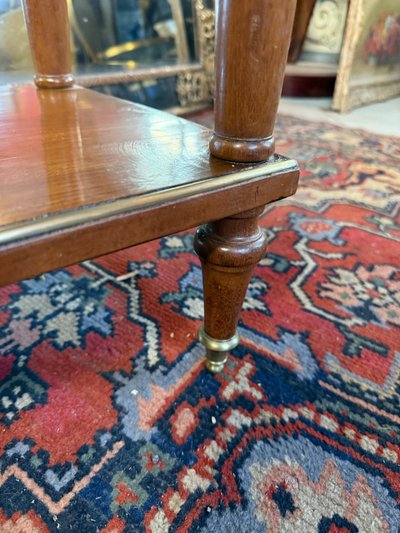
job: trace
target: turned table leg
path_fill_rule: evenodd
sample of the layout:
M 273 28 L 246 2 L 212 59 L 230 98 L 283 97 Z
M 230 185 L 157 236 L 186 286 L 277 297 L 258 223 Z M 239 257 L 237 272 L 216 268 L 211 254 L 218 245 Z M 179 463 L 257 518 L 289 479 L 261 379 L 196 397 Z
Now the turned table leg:
M 206 362 L 208 369 L 214 372 L 220 372 L 223 368 L 227 358 L 227 353 L 239 344 L 239 336 L 237 332 L 237 324 L 242 305 L 253 269 L 266 252 L 266 238 L 264 232 L 258 227 L 258 218 L 264 208 L 258 208 L 253 210 L 207 224 L 198 229 L 195 239 L 195 249 L 201 260 L 203 276 L 205 321 L 199 332 L 199 339 L 206 348 Z
M 216 0 L 216 49 L 215 60 L 216 76 L 215 99 L 215 129 L 210 142 L 210 152 L 215 157 L 236 162 L 255 163 L 272 159 L 274 152 L 274 142 L 273 131 L 284 75 L 296 4 L 295 0 Z M 266 238 L 258 226 L 258 218 L 263 209 L 255 203 L 255 209 L 205 225 L 198 230 L 195 240 L 195 248 L 202 262 L 204 293 L 205 322 L 199 333 L 200 340 L 207 349 L 207 367 L 214 372 L 221 372 L 227 357 L 227 352 L 238 344 L 239 338 L 236 329 L 239 315 L 251 274 L 258 261 L 263 257 L 266 247 Z
M 71 72 L 71 58 L 70 35 L 68 15 L 68 8 L 66 0 L 23 0 L 23 6 L 33 60 L 36 73 L 34 79 L 36 86 L 41 89 L 47 88 L 54 89 L 60 89 L 73 86 L 74 78 Z

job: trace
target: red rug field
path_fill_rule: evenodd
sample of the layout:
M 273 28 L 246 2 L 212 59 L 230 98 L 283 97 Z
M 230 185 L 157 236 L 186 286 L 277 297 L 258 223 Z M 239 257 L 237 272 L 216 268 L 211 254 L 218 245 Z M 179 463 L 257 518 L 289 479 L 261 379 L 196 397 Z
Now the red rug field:
M 91 532 L 346 533 L 398 533 L 400 521 L 400 227 L 400 163 L 399 140 L 281 116 L 276 131 L 279 152 L 299 160 L 303 171 L 297 196 L 269 207 L 261 221 L 269 240 L 268 252 L 255 271 L 248 293 L 240 325 L 242 344 L 232 352 L 225 372 L 215 377 L 204 369 L 203 350 L 195 336 L 202 318 L 201 270 L 193 252 L 191 231 L 0 289 L 0 532 Z

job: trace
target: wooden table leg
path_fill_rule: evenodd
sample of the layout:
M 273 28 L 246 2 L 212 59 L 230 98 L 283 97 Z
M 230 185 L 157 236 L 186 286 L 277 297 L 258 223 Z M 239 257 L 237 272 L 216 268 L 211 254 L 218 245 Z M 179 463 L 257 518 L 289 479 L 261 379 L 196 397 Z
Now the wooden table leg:
M 238 162 L 256 162 L 268 160 L 274 154 L 274 143 L 273 132 L 283 80 L 296 4 L 296 0 L 217 0 L 215 124 L 215 131 L 210 143 L 211 153 L 216 157 Z M 266 239 L 257 222 L 262 209 L 258 207 L 253 210 L 205 225 L 198 230 L 195 241 L 195 248 L 202 262 L 204 293 L 205 322 L 199 333 L 199 338 L 207 350 L 207 367 L 214 372 L 221 372 L 227 357 L 227 352 L 238 344 L 237 322 L 250 277 L 255 266 L 265 253 Z
M 296 4 L 296 0 L 216 0 L 216 51 L 215 58 L 216 78 L 215 101 L 215 131 L 210 144 L 211 151 L 216 157 L 238 162 L 266 161 L 274 152 L 274 143 L 273 132 L 284 76 Z
M 65 88 L 74 85 L 74 79 L 71 73 L 71 61 L 70 36 L 67 4 L 66 0 L 23 0 L 23 5 L 28 34 L 36 73 L 34 79 L 38 88 Z
M 221 372 L 227 357 L 227 353 L 239 343 L 239 336 L 236 329 L 239 316 L 250 278 L 254 268 L 260 259 L 264 256 L 266 248 L 266 238 L 264 233 L 258 226 L 258 218 L 264 208 L 258 208 L 247 212 L 202 226 L 198 229 L 195 239 L 195 249 L 202 262 L 204 293 L 205 321 L 199 332 L 199 339 L 205 346 L 207 350 L 207 367 L 213 372 Z

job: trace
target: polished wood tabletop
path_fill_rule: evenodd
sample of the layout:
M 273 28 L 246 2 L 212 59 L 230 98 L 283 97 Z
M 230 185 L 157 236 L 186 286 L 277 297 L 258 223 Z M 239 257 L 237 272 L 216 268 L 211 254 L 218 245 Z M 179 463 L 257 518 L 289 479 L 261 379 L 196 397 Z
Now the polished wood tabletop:
M 258 205 L 263 205 L 292 194 L 296 188 L 298 173 L 296 162 L 277 156 L 267 162 L 248 164 L 233 163 L 213 157 L 209 152 L 210 132 L 204 127 L 166 113 L 78 87 L 60 90 L 38 90 L 32 85 L 0 87 L 0 285 L 175 232 Z
M 31 85 L 0 88 L 0 226 L 61 211 L 80 208 L 129 196 L 146 194 L 202 180 L 243 168 L 216 159 L 210 160 L 208 149 L 209 131 L 203 127 L 169 114 L 80 88 L 61 90 L 37 90 Z

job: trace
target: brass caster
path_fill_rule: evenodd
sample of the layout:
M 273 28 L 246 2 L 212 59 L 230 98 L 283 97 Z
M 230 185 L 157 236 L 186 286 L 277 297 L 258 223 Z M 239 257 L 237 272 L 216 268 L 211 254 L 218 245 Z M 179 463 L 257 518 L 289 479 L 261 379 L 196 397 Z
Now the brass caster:
M 210 337 L 204 330 L 204 326 L 201 326 L 198 333 L 199 341 L 206 347 L 206 367 L 213 373 L 218 373 L 222 371 L 227 360 L 228 356 L 227 353 L 238 345 L 240 339 L 237 331 L 231 339 L 221 340 Z

